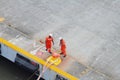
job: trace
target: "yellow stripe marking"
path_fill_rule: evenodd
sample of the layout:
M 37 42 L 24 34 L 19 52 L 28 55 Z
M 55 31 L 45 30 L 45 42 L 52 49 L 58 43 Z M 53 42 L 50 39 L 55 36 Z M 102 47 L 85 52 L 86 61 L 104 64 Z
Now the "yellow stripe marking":
M 5 19 L 1 17 L 0 18 L 0 22 L 3 22 Z
M 26 51 L 21 48 L 17 47 L 17 46 L 12 44 L 6 40 L 2 38 L 0 38 L 0 43 L 4 44 L 9 47 L 23 55 L 26 56 L 26 57 L 31 59 L 35 61 L 40 64 L 45 65 L 46 62 L 43 60 L 33 55 Z M 67 78 L 70 80 L 79 80 L 77 77 L 73 76 L 70 74 L 60 69 L 53 65 L 49 67 L 51 68 L 50 69 L 54 71 Z

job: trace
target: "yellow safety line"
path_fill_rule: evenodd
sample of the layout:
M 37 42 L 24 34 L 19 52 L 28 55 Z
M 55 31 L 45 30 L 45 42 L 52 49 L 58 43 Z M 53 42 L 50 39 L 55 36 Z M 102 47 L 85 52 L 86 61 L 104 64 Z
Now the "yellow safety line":
M 21 48 L 20 48 L 15 45 L 14 45 L 6 40 L 2 38 L 0 38 L 0 43 L 4 44 L 9 47 L 23 55 L 35 61 L 40 64 L 45 65 L 45 61 L 33 55 L 26 51 Z M 70 80 L 80 80 L 78 78 L 60 69 L 53 65 L 49 67 L 51 68 L 50 69 L 54 71 L 67 78 Z
M 3 22 L 5 19 L 6 18 L 0 17 L 0 22 Z

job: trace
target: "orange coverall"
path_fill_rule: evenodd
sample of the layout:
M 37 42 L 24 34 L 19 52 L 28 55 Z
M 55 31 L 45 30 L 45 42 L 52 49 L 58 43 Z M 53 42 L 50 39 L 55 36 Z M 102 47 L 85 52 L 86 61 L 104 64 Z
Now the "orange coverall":
M 46 50 L 49 52 L 51 52 L 52 42 L 53 42 L 53 38 L 48 36 L 48 38 L 47 36 L 45 42 L 46 46 Z
M 65 57 L 66 55 L 66 45 L 64 40 L 62 40 L 64 39 L 60 40 L 61 51 L 61 55 L 62 53 Z

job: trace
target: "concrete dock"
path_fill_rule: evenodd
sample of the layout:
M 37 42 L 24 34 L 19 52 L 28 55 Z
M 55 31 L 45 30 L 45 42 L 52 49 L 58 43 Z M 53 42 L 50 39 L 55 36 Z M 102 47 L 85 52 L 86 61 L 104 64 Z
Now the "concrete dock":
M 40 40 L 44 41 L 45 37 L 50 33 L 52 33 L 55 40 L 55 44 L 54 47 L 58 49 L 59 37 L 62 36 L 65 40 L 67 44 L 67 52 L 68 56 L 65 59 L 66 62 L 61 63 L 58 67 L 71 74 L 77 77 L 81 80 L 119 80 L 120 78 L 120 63 L 119 65 L 120 59 L 120 26 L 119 28 L 120 22 L 119 24 L 120 18 L 120 0 L 99 0 L 101 1 L 95 0 L 59 0 L 61 1 L 53 0 L 33 0 L 35 1 L 29 0 L 11 0 L 13 1 L 5 0 L 1 0 L 0 3 L 0 17 L 4 17 L 6 21 L 0 22 L 0 37 L 4 38 L 9 41 L 18 46 L 28 51 L 32 50 L 31 45 L 33 44 L 34 40 L 38 41 Z M 67 65 L 64 67 L 60 65 L 62 65 Z M 23 44 L 20 43 L 22 42 Z

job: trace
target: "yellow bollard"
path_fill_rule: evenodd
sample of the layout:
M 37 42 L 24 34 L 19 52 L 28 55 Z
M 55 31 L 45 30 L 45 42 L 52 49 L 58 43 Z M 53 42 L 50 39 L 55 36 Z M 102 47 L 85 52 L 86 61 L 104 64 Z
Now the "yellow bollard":
M 60 57 L 56 58 L 55 58 L 52 56 L 51 56 L 47 58 L 47 62 L 48 60 L 49 62 L 54 64 L 55 65 L 57 66 L 58 65 L 61 63 L 61 58 Z M 54 62 L 55 63 L 53 63 L 53 62 Z

